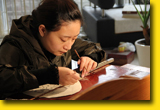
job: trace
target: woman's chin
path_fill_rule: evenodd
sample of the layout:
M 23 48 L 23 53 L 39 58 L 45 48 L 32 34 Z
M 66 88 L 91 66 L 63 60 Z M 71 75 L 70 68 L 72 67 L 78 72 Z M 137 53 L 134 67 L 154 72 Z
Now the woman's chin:
M 58 54 L 53 54 L 56 56 L 60 56 L 64 53 L 56 53 Z

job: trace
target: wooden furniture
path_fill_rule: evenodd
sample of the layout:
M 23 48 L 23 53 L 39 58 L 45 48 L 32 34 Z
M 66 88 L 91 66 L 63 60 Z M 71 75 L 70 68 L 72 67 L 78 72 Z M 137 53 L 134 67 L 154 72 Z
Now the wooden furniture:
M 68 100 L 150 100 L 150 74 L 146 76 L 142 79 L 138 79 L 136 78 L 126 77 L 118 78 L 101 83 L 94 85 L 88 89 L 84 90 L 84 91 L 79 93 L 79 94 L 73 96 Z M 138 70 L 146 72 L 150 72 L 149 68 L 141 67 L 128 64 L 123 66 L 125 68 L 126 68 Z M 119 72 L 117 72 L 117 78 L 122 72 L 127 72 L 126 70 L 122 70 L 122 68 L 115 67 L 117 68 Z M 107 70 L 114 69 L 112 68 L 111 68 Z M 115 74 L 113 73 L 112 73 L 113 75 Z
M 150 69 L 144 67 L 128 64 L 125 65 L 121 67 L 112 65 L 107 65 L 106 68 L 94 73 L 93 74 L 88 76 L 83 80 L 80 81 L 80 82 L 82 86 L 82 90 L 79 92 L 73 95 L 62 97 L 50 99 L 41 98 L 38 100 L 150 100 L 150 74 L 148 75 L 142 79 L 141 80 L 136 78 L 122 77 L 121 78 L 122 74 L 132 71 L 131 70 L 148 72 L 150 73 Z
M 105 82 L 101 84 L 93 86 L 91 88 L 84 91 L 70 98 L 69 100 L 150 100 L 150 74 L 143 79 L 144 80 L 131 79 L 127 78 L 123 79 L 116 79 L 111 81 Z
M 139 66 L 131 65 L 132 64 L 127 64 L 123 66 L 106 65 L 105 67 L 98 71 L 98 70 L 93 73 L 90 75 L 85 77 L 85 79 L 79 81 L 81 82 L 82 88 L 79 92 L 73 95 L 55 98 L 39 98 L 35 100 L 150 100 L 150 68 L 143 67 Z M 148 73 L 148 75 L 147 75 L 141 79 L 133 77 L 124 76 L 125 73 L 127 73 L 131 74 L 138 71 L 144 71 L 141 73 Z M 31 98 L 31 97 L 22 95 L 18 94 L 13 96 L 16 98 Z

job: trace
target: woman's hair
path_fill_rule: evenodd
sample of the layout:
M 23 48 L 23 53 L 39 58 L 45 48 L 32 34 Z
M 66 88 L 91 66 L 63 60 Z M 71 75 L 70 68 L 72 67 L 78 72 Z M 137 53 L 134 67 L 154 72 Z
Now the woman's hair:
M 39 25 L 44 24 L 47 30 L 48 31 L 58 31 L 60 28 L 63 22 L 68 22 L 78 20 L 80 20 L 82 26 L 83 22 L 83 19 L 80 11 L 77 4 L 72 0 L 42 0 L 39 5 L 36 9 L 32 11 L 33 21 L 35 28 L 38 30 Z

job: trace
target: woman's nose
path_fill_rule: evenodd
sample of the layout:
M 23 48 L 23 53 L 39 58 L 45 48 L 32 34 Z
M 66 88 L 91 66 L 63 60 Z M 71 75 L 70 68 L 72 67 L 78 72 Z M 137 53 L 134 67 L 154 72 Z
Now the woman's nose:
M 68 42 L 65 46 L 64 44 L 64 49 L 66 50 L 70 50 L 73 44 L 72 42 Z

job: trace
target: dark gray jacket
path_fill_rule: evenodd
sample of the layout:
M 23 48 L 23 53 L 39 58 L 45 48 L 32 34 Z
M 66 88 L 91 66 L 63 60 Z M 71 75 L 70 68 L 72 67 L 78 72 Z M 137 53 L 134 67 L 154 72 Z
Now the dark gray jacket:
M 73 45 L 71 50 L 61 56 L 55 56 L 44 49 L 41 46 L 37 39 L 37 35 L 34 28 L 32 16 L 28 15 L 30 16 L 24 16 L 19 19 L 15 20 L 13 20 L 11 30 L 9 34 L 10 35 L 5 36 L 0 46 L 0 99 L 3 99 L 8 96 L 12 94 L 19 93 L 33 88 L 37 88 L 40 84 L 44 84 L 49 83 L 58 84 L 59 81 L 58 77 L 58 71 L 56 70 L 57 66 L 60 66 L 71 67 L 71 59 L 78 60 L 78 58 L 74 51 L 75 48 L 81 56 L 88 56 L 95 60 L 95 61 L 100 62 L 106 59 L 106 55 L 104 51 L 103 51 L 98 43 L 94 43 L 77 38 L 74 44 Z M 41 78 L 37 78 L 40 76 L 41 76 Z

